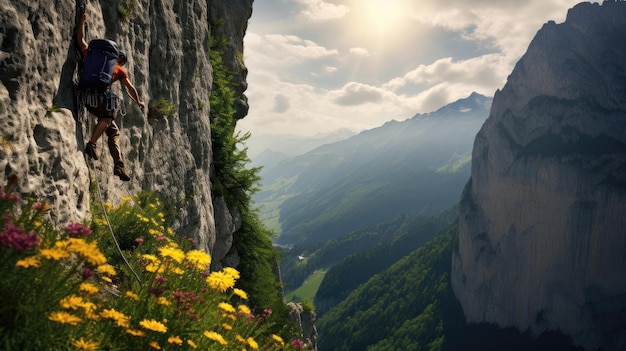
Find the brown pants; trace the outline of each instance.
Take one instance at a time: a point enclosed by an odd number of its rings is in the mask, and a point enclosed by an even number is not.
[[[102,119],[111,119],[108,127],[105,132],[108,138],[108,146],[109,150],[114,162],[114,165],[120,167],[124,167],[124,163],[121,151],[119,144],[120,132],[118,127],[114,120],[115,116],[115,111],[106,111],[106,103],[100,102],[97,107],[87,107],[88,111],[98,117],[98,123]]]

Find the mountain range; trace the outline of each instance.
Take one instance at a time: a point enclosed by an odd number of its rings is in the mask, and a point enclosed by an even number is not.
[[[284,160],[275,166],[262,170],[262,189],[254,198],[263,219],[269,227],[281,234],[275,241],[280,244],[314,243],[328,240],[356,229],[388,220],[403,212],[434,214],[455,205],[469,175],[472,144],[475,135],[487,117],[492,99],[475,92],[466,98],[456,101],[433,112],[417,115],[404,121],[390,121],[379,127],[362,132],[345,140],[323,145],[304,154]]]

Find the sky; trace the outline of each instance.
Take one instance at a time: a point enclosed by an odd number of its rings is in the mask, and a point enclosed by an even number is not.
[[[537,32],[547,21],[564,22],[569,9],[581,1],[566,0],[259,0],[255,0],[244,41],[244,60],[248,70],[246,95],[250,106],[248,116],[238,122],[238,130],[252,133],[252,138],[270,135],[294,135],[310,137],[346,128],[356,132],[377,127],[391,120],[404,120],[418,113],[427,113],[476,92],[490,97],[503,87],[507,78]]]

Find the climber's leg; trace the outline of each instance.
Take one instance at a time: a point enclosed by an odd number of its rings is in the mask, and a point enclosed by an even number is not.
[[[125,171],[123,158],[119,144],[120,132],[118,127],[113,119],[110,124],[106,131],[108,139],[108,144],[109,150],[114,162],[114,175],[119,176],[121,180],[129,182],[130,178]]]

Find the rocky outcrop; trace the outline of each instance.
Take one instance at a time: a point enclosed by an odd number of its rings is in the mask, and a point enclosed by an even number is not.
[[[73,39],[78,3],[47,0],[38,1],[0,0],[0,146],[0,170],[6,175],[13,173],[19,176],[19,190],[46,199],[52,207],[52,219],[60,225],[89,218],[90,177],[97,179],[103,191],[105,200],[116,203],[120,196],[133,194],[143,189],[155,191],[167,200],[180,205],[174,228],[195,238],[200,248],[211,251],[216,242],[216,225],[235,231],[236,215],[221,207],[219,215],[215,214],[210,177],[212,157],[209,116],[209,96],[212,85],[212,70],[209,60],[209,37],[216,23],[220,22],[219,35],[229,40],[226,62],[239,80],[235,85],[239,97],[239,119],[248,112],[244,94],[246,69],[240,59],[243,48],[243,38],[252,9],[252,0],[239,1],[213,0],[208,1],[140,0],[124,2],[87,1],[87,39],[105,37],[116,41],[127,53],[129,60],[126,68],[143,101],[147,103],[163,100],[176,107],[175,112],[156,121],[148,121],[147,114],[138,109],[117,83],[113,86],[121,96],[125,96],[126,115],[118,118],[122,133],[121,145],[132,180],[125,184],[113,176],[111,159],[105,151],[91,173],[81,153],[95,123],[93,116],[79,113],[75,100],[78,59]],[[221,252],[229,252],[224,248],[232,239],[222,233]],[[100,150],[106,149],[106,135],[98,144]],[[219,262],[223,257],[214,256],[214,262]],[[233,221],[229,223],[215,223],[222,220]]]
[[[537,333],[551,329],[562,331],[588,350],[626,350],[626,137],[626,42],[623,37],[626,27],[626,2],[605,1],[602,5],[583,3],[572,8],[563,24],[547,23],[541,28],[510,76],[504,88],[495,94],[490,116],[475,139],[471,179],[463,196],[460,211],[458,251],[453,255],[452,285],[468,320],[472,322],[491,322]]]
[[[307,350],[317,350],[317,341],[318,335],[315,323],[316,319],[316,313],[311,310],[305,310],[300,303],[289,302],[287,305],[291,310],[289,315],[291,320],[300,330],[302,339],[306,344]]]

